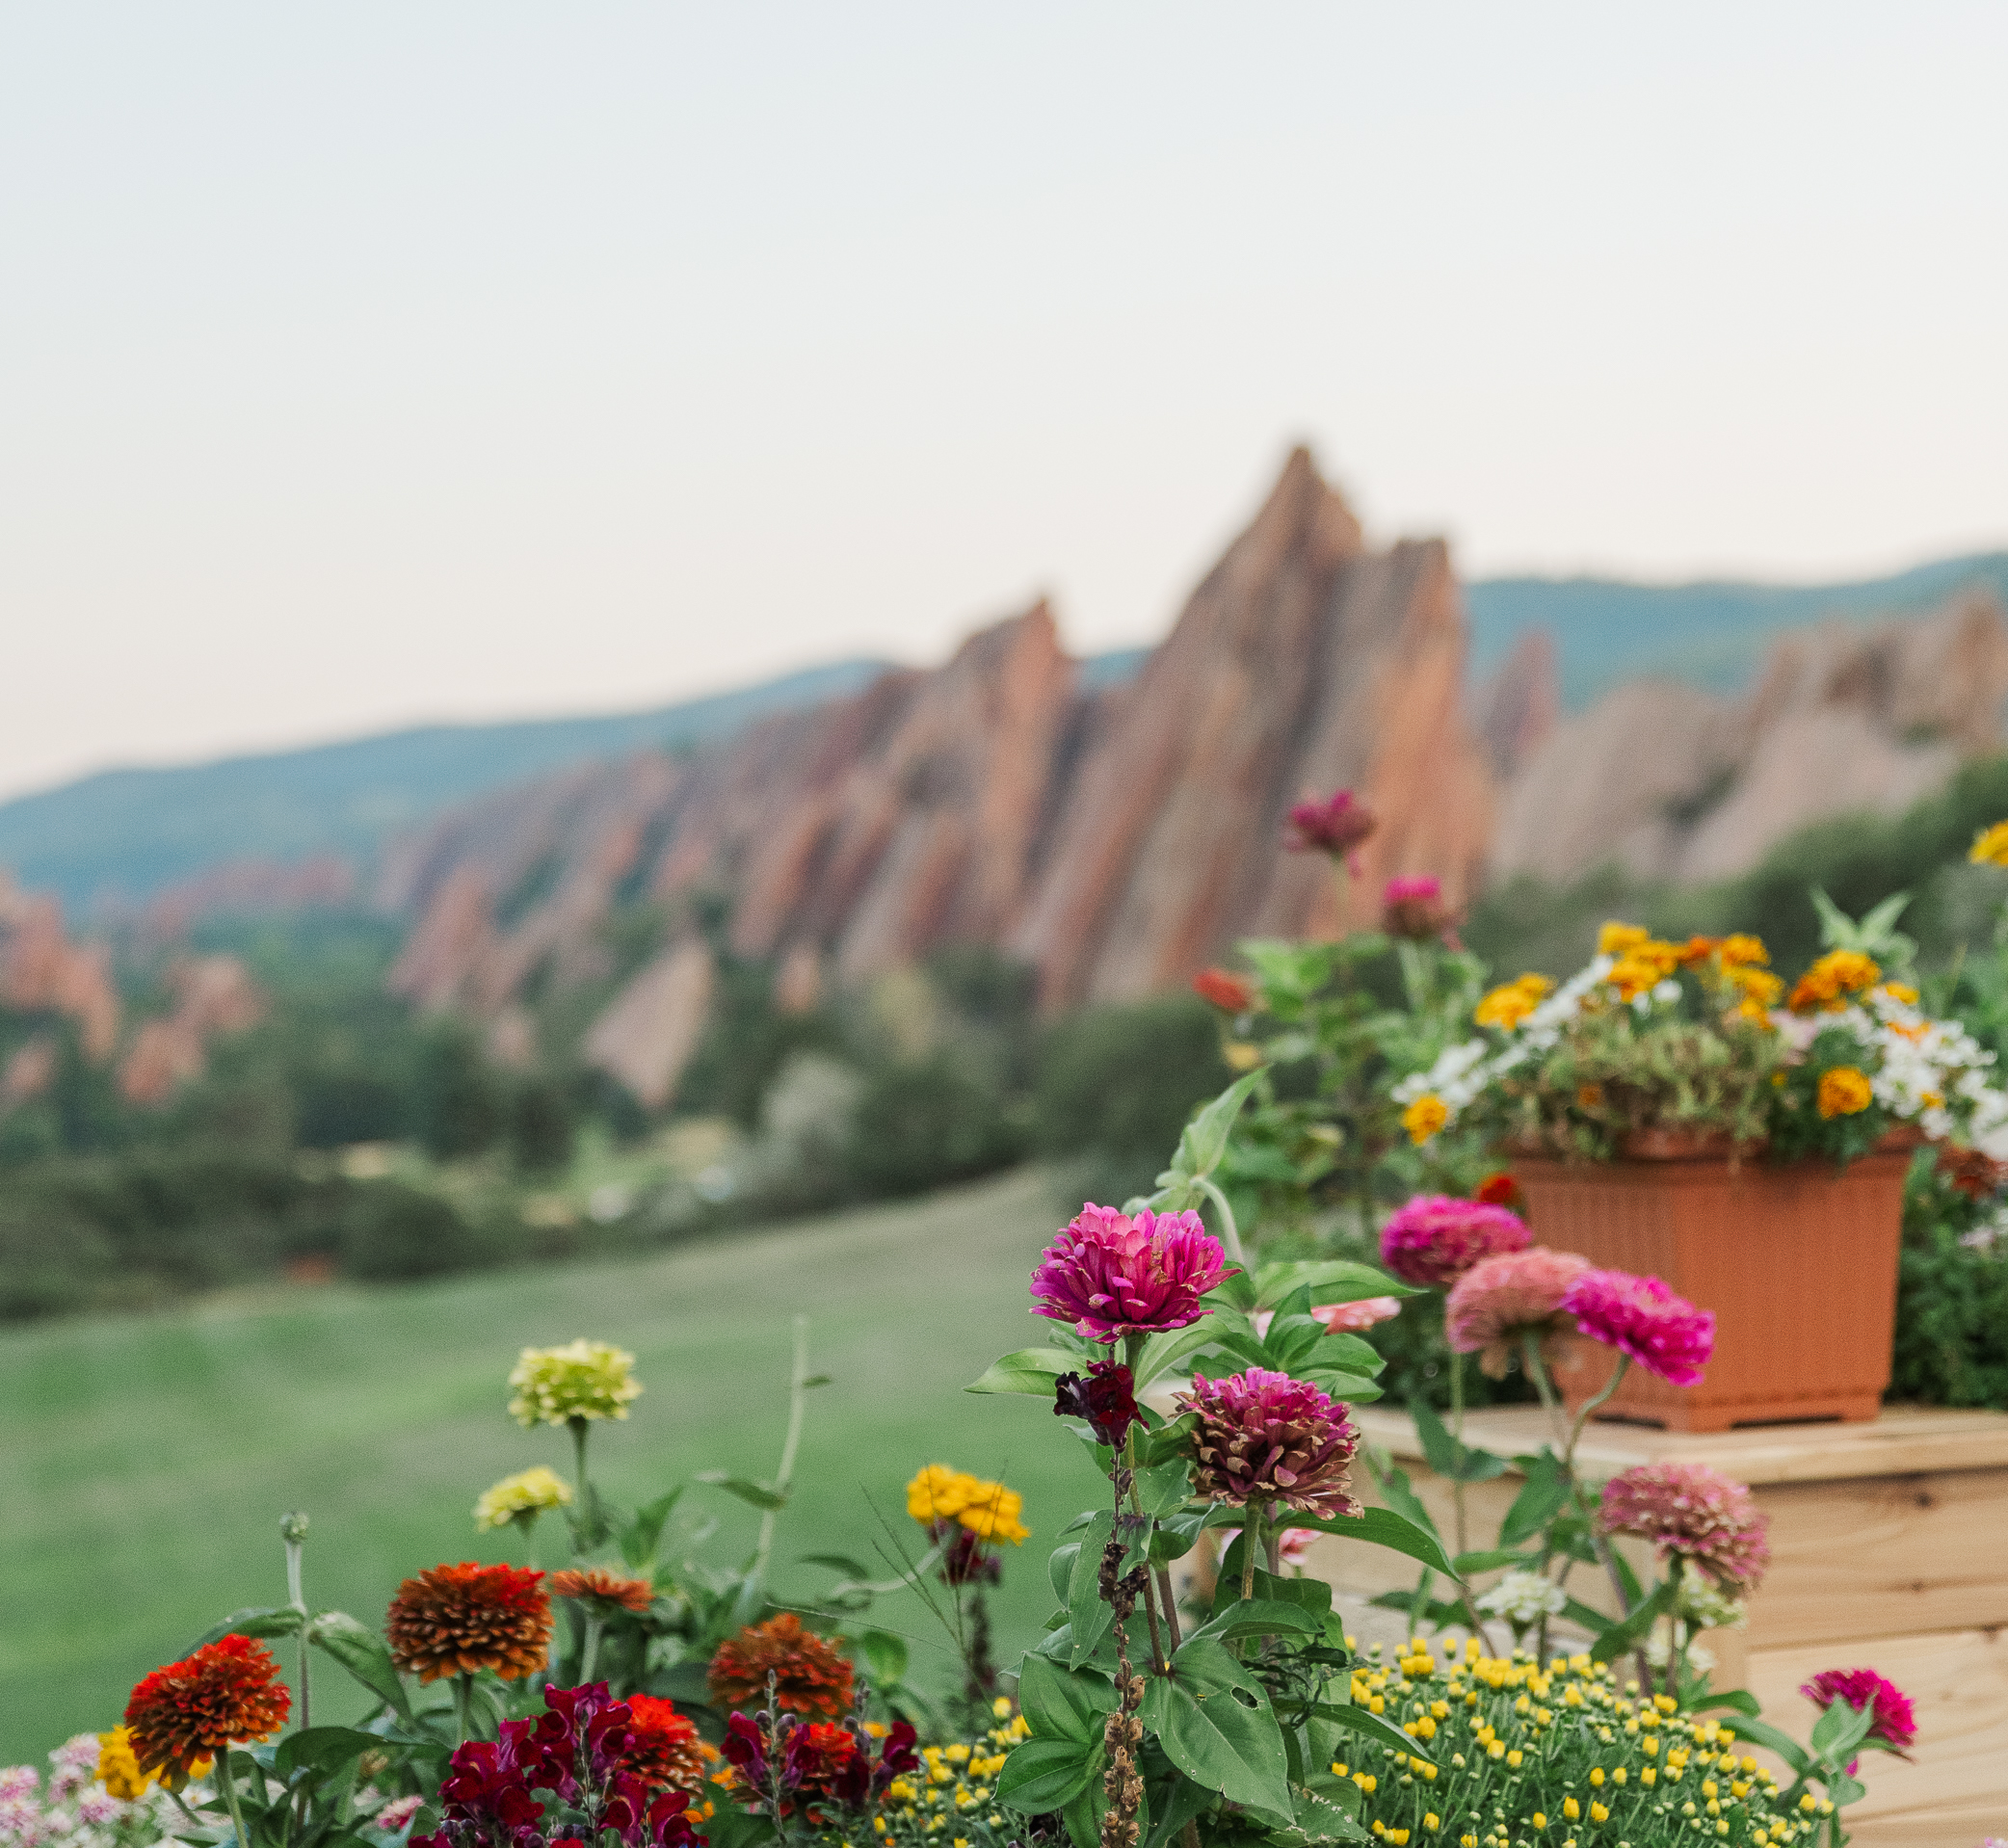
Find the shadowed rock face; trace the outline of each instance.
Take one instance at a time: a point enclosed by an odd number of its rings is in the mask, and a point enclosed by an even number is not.
[[[1756,689],[1734,701],[1669,682],[1631,682],[1556,729],[1515,777],[1506,793],[1493,864],[1495,873],[1564,882],[1612,860],[1643,876],[1691,884],[1746,872],[1787,834],[1821,819],[1856,812],[1897,813],[1945,782],[1962,756],[1998,748],[2008,685],[2008,618],[1991,596],[1968,596],[1936,616],[1866,627],[1833,622],[1784,634],[1774,646]]]
[[[644,897],[662,907],[671,939],[615,993],[586,1041],[590,1056],[654,1100],[671,1095],[712,989],[686,953],[694,905],[726,900],[731,951],[776,963],[785,1006],[885,973],[951,941],[996,943],[1036,964],[1047,1006],[1139,996],[1177,985],[1245,934],[1328,933],[1377,914],[1380,884],[1390,873],[1435,873],[1454,904],[1466,897],[1491,830],[1492,778],[1459,710],[1465,634],[1458,591],[1440,543],[1365,550],[1356,517],[1299,450],[1253,523],[1207,576],[1133,685],[1085,693],[1044,604],[975,635],[938,671],[890,673],[858,697],[759,724],[727,746],[674,761],[654,752],[549,779],[468,805],[404,846],[387,860],[379,897],[417,917],[392,985],[426,1007],[462,1006],[495,1020],[535,983],[575,988],[620,973],[599,928],[617,904]],[[1326,859],[1281,852],[1282,815],[1294,800],[1354,786],[1382,818],[1352,881],[1336,882]]]

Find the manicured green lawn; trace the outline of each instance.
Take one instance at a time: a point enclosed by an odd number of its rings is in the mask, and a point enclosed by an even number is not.
[[[562,1431],[523,1432],[507,1417],[505,1378],[519,1347],[592,1335],[631,1348],[647,1388],[628,1420],[595,1436],[594,1479],[629,1503],[707,1467],[771,1477],[783,1433],[791,1317],[811,1317],[811,1364],[835,1382],[812,1394],[794,1504],[780,1518],[778,1590],[807,1599],[829,1575],[792,1563],[802,1554],[837,1550],[875,1563],[876,1509],[914,1538],[901,1492],[917,1465],[935,1460],[1003,1478],[1023,1492],[1033,1539],[1007,1562],[998,1643],[1015,1652],[1050,1606],[1043,1564],[1056,1528],[1096,1497],[1093,1465],[1036,1401],[962,1392],[995,1354],[1039,1338],[1024,1288],[1036,1254],[1056,1224],[1048,1183],[1030,1172],[933,1200],[742,1236],[661,1256],[364,1291],[338,1285],[152,1316],[63,1322],[0,1333],[0,1763],[37,1757],[71,1732],[114,1725],[133,1681],[235,1607],[284,1601],[279,1515],[308,1511],[307,1598],[377,1623],[401,1576],[443,1560],[513,1556],[471,1526],[474,1496],[496,1477],[542,1461],[569,1474],[569,1441]],[[909,1593],[881,1603],[873,1620],[913,1639],[916,1670],[946,1668],[945,1638]],[[723,1518],[710,1556],[736,1557],[757,1518],[714,1489],[695,1488],[683,1503]]]

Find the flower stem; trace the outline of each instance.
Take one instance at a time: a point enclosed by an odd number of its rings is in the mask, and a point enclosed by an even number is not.
[[[310,1690],[309,1649],[306,1631],[307,1609],[304,1596],[304,1541],[307,1526],[307,1517],[301,1513],[291,1513],[281,1518],[280,1530],[285,1551],[289,1603],[301,1615],[301,1626],[298,1632],[299,1690],[300,1697],[298,1729],[306,1730],[310,1726]]]
[[[581,1686],[592,1682],[603,1624],[600,1618],[589,1611],[586,1618],[579,1680]]]
[[[579,1539],[582,1531],[589,1532],[593,1524],[592,1502],[588,1482],[587,1464],[590,1421],[583,1417],[575,1416],[568,1420],[573,1438],[575,1458],[575,1497],[578,1508],[578,1518],[572,1524],[572,1558],[580,1556]]]
[[[1224,1191],[1209,1178],[1202,1177],[1199,1184],[1203,1193],[1218,1208],[1222,1222],[1223,1241],[1229,1256],[1236,1263],[1245,1266],[1246,1259],[1233,1211]]]
[[[229,1767],[229,1745],[226,1740],[216,1754],[216,1774],[222,1785],[227,1807],[232,1822],[238,1848],[249,1848],[238,1791]]]
[[[794,1318],[789,1418],[775,1487],[783,1499],[788,1492],[804,1422],[807,1386],[807,1316],[799,1315]],[[762,1582],[772,1550],[778,1509],[769,1508],[763,1514],[753,1563],[748,1574],[749,1582]]]
[[[1456,1458],[1460,1472],[1453,1481],[1454,1525],[1457,1554],[1462,1555],[1468,1549],[1466,1490],[1466,1486],[1462,1473],[1466,1460],[1465,1438],[1465,1399],[1463,1370],[1464,1355],[1452,1349],[1450,1355],[1452,1427]]]
[[[1252,1499],[1246,1504],[1244,1516],[1244,1552],[1240,1595],[1244,1601],[1253,1598],[1255,1592],[1255,1558],[1259,1541],[1263,1506],[1258,1501]]]
[[[468,1676],[463,1673],[453,1677],[453,1693],[458,1739],[460,1743],[466,1743],[471,1734],[471,1682]]]

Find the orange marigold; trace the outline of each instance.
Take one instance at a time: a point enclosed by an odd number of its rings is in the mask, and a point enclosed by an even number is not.
[[[636,1614],[647,1613],[653,1599],[654,1590],[649,1580],[638,1578],[623,1578],[597,1568],[587,1570],[563,1570],[549,1573],[546,1590],[551,1597],[594,1601],[617,1606]]]
[[[384,1629],[397,1667],[428,1683],[442,1676],[489,1670],[505,1680],[526,1676],[544,1666],[553,1623],[542,1572],[501,1564],[489,1566],[464,1562],[436,1567],[403,1582],[390,1606]]]
[[[622,1768],[641,1779],[651,1790],[677,1789],[697,1795],[702,1791],[711,1767],[720,1757],[718,1750],[700,1739],[695,1723],[668,1700],[637,1692],[625,1698],[631,1713],[629,1741],[622,1754]]]
[[[794,1613],[783,1613],[763,1624],[745,1627],[719,1648],[709,1668],[709,1695],[714,1705],[735,1709],[765,1703],[768,1674],[777,1676],[777,1704],[784,1710],[830,1719],[839,1718],[850,1706],[853,1696],[853,1668],[824,1638],[803,1629]]]
[[[1837,1116],[1857,1114],[1866,1109],[1873,1100],[1872,1087],[1863,1071],[1851,1067],[1836,1067],[1822,1073],[1817,1086],[1817,1109],[1821,1119],[1830,1120]]]
[[[1873,987],[1881,977],[1880,967],[1870,957],[1855,951],[1836,950],[1820,957],[1795,985],[1787,1004],[1793,1012],[1836,1011],[1844,1005],[1842,996]]]
[[[234,1742],[264,1740],[284,1725],[291,1704],[288,1690],[278,1679],[280,1666],[269,1650],[251,1639],[233,1633],[196,1650],[190,1657],[150,1672],[134,1688],[123,1716],[135,1760],[143,1773],[158,1773],[161,1782],[175,1790],[187,1782],[196,1761],[222,1752]]]

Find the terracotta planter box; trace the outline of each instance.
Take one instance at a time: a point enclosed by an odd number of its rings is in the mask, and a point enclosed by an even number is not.
[[[1754,1158],[1733,1166],[1721,1156],[1574,1164],[1519,1157],[1513,1163],[1539,1244],[1582,1253],[1596,1264],[1661,1277],[1676,1292],[1717,1315],[1717,1342],[1703,1385],[1673,1388],[1635,1366],[1599,1416],[1656,1424],[1673,1431],[1720,1432],[1736,1425],[1825,1419],[1873,1420],[1890,1377],[1906,1152],[1863,1157],[1838,1175],[1828,1162],[1772,1166]],[[1572,1405],[1596,1393],[1610,1378],[1603,1349],[1582,1342],[1582,1364],[1559,1377]]]

